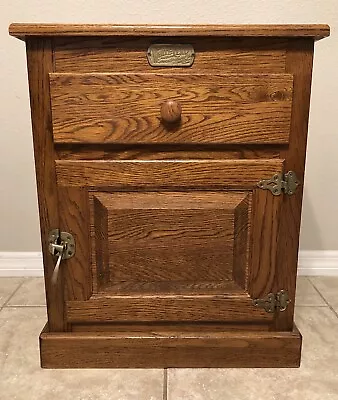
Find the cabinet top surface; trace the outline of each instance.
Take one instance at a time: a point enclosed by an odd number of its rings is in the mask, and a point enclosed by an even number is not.
[[[284,37],[288,38],[297,37],[310,37],[316,40],[329,36],[330,32],[329,26],[324,24],[290,25],[275,25],[271,24],[263,25],[125,25],[103,24],[44,24],[36,23],[32,24],[20,23],[12,23],[9,28],[10,35],[23,39],[27,36],[207,36],[230,37]]]

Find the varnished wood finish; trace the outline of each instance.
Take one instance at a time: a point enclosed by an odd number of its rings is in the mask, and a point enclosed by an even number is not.
[[[286,217],[281,214],[281,207],[283,196],[272,196],[270,192],[257,189],[253,193],[252,218],[251,224],[252,230],[252,244],[250,266],[248,280],[248,288],[249,292],[253,298],[263,298],[268,294],[276,290],[275,283],[278,278],[277,265],[278,232],[280,225],[280,220]],[[283,288],[282,286],[277,291]]]
[[[46,294],[47,296],[47,308],[50,331],[62,331],[65,329],[64,312],[64,283],[62,270],[56,285],[51,285],[51,278],[56,261],[49,252],[48,245],[48,238],[50,230],[59,227],[59,215],[57,189],[54,162],[55,157],[53,144],[48,74],[53,71],[52,50],[51,39],[36,39],[34,40],[27,40],[26,44],[27,54],[27,64],[29,83],[31,114],[35,161],[36,176],[38,197],[41,234],[41,239],[43,258]]]
[[[234,215],[236,223],[234,225],[234,250],[233,273],[233,279],[245,292],[247,289],[249,270],[252,266],[249,267],[249,262],[248,258],[251,246],[250,236],[252,227],[251,228],[252,217],[251,219],[252,205],[252,195],[250,191],[238,205],[235,210],[235,215]]]
[[[95,293],[100,296],[103,297],[107,295],[140,295],[144,294],[165,295],[211,295],[238,294],[247,292],[235,282],[235,277],[229,274],[227,279],[207,281],[179,280],[168,280],[164,281],[159,280],[155,281],[140,281],[134,280],[118,282],[117,283],[109,282],[96,290]],[[242,266],[244,270],[246,265]],[[227,275],[224,273],[223,278]]]
[[[60,160],[56,161],[57,182],[60,186],[88,187],[112,187],[118,189],[134,187],[143,188],[161,188],[172,187],[195,188],[214,188],[253,189],[261,179],[267,179],[283,169],[283,160],[278,159],[272,160],[260,160],[195,160],[143,161],[139,160],[129,161],[122,160],[116,161],[66,161]]]
[[[118,72],[153,73],[164,72],[170,74],[178,73],[178,69],[174,67],[160,67],[152,68],[149,64],[146,56],[147,50],[151,44],[159,40],[155,37],[146,38],[138,37],[99,37],[94,39],[86,37],[79,38],[57,37],[54,40],[55,45],[54,49],[55,69],[57,73],[64,72],[90,73],[97,72]],[[285,73],[285,61],[287,40],[282,38],[268,38],[260,39],[256,38],[192,37],[181,38],[167,37],[164,42],[174,44],[183,42],[192,45],[196,53],[193,65],[181,71],[192,73],[250,73]]]
[[[106,332],[50,333],[46,329],[40,334],[41,364],[43,368],[123,368],[132,366],[136,368],[166,368],[175,367],[179,368],[202,367],[270,367],[274,368],[283,367],[299,367],[299,356],[302,338],[296,327],[290,332],[250,332],[216,331],[199,329],[194,332],[185,333],[181,331],[168,330],[158,332],[151,328],[137,334],[129,331],[112,333]]]
[[[215,143],[284,144],[288,143],[292,101],[292,75],[283,74],[269,75],[211,75],[177,74],[169,76],[164,74],[51,74],[50,76],[54,139],[56,143],[112,143]],[[173,107],[163,108],[167,101],[181,103],[173,115]],[[176,121],[182,112],[179,124],[164,124],[163,120],[171,122]]]
[[[162,26],[65,25],[14,24],[10,28],[11,34],[26,39],[34,142],[48,310],[48,327],[40,334],[41,366],[48,368],[96,367],[299,367],[301,336],[293,324],[297,260],[314,40],[329,36],[329,27],[325,25]],[[152,67],[147,60],[147,50],[152,43],[191,44],[196,56],[191,67]],[[48,231],[55,228],[72,233],[76,242],[76,256],[62,263],[56,288],[49,285],[55,259],[48,254]],[[258,181],[294,170],[301,183],[295,194],[275,196],[269,191],[257,188]],[[291,301],[286,311],[268,313],[252,301],[283,289],[287,290]]]
[[[71,160],[162,160],[205,159],[261,159],[276,159],[280,158],[280,153],[284,146],[272,145],[223,145],[219,144],[215,145],[176,145],[135,145],[95,144],[80,144],[69,143],[65,144],[60,144],[56,145],[56,159]]]
[[[89,202],[87,190],[79,188],[72,188],[58,187],[60,219],[60,225],[64,231],[71,233],[75,239],[76,247],[75,256],[64,262],[65,278],[65,284],[68,300],[85,300],[89,298],[92,292],[90,256],[90,244],[89,237],[90,233],[89,222]]]
[[[169,99],[162,103],[160,111],[161,111],[161,116],[162,120],[166,123],[173,123],[178,122],[181,118],[182,108],[180,102],[175,100]]]
[[[170,329],[173,331],[184,333],[196,333],[196,330],[215,332],[242,331],[269,331],[269,326],[264,323],[252,323],[248,324],[219,322],[196,323],[186,322],[160,322],[134,323],[136,322],[128,323],[98,323],[96,324],[91,322],[90,324],[80,323],[76,323],[72,324],[72,332],[111,332],[137,332],[138,334],[147,330],[155,330],[163,334]]]
[[[96,292],[110,281],[109,247],[108,224],[108,209],[102,205],[95,195],[90,195],[90,228],[91,236],[90,241],[92,252],[92,260],[91,258],[93,281],[93,290]]]
[[[232,280],[233,264],[237,269],[239,274],[244,274],[247,267],[247,257],[246,248],[248,232],[248,194],[241,192],[224,193],[220,192],[196,192],[190,193],[169,192],[165,193],[94,193],[94,226],[97,257],[105,259],[97,261],[97,265],[105,272],[101,272],[108,282],[122,283],[135,282],[141,283],[163,281],[182,282],[188,285],[193,282],[208,282],[211,287],[213,282],[227,281]]]
[[[87,301],[71,301],[67,302],[67,318],[68,322],[91,322],[138,321],[190,321],[194,322],[203,321],[218,321],[250,323],[252,322],[264,322],[267,324],[271,322],[274,315],[254,306],[252,300],[249,295],[238,294],[220,295],[206,295],[202,294],[196,295],[180,295],[176,293],[172,295],[149,295],[145,294],[135,295],[106,295],[104,298],[101,294],[95,295]]]
[[[10,25],[9,31],[11,35],[21,38],[28,36],[153,36],[205,36],[254,37],[310,37],[315,39],[319,39],[328,36],[330,32],[329,26],[323,24],[309,25],[257,25],[154,25],[120,25],[98,24],[34,24],[14,23]]]
[[[294,91],[293,116],[291,124],[291,129],[290,144],[288,150],[281,153],[285,156],[285,164],[286,170],[294,170],[302,183],[304,180],[304,175],[308,126],[313,58],[313,41],[306,39],[290,41],[287,56],[287,72],[294,74]],[[286,288],[290,294],[292,300],[295,298],[300,226],[303,194],[303,186],[301,186],[294,196],[285,196],[283,199],[281,212],[285,217],[281,221],[278,233],[277,264],[277,272],[276,287],[281,288]],[[293,322],[294,308],[295,304],[293,300],[285,313],[278,313],[276,316],[276,330],[290,330]]]

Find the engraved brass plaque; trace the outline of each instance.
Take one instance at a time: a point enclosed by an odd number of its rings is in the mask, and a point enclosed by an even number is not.
[[[156,67],[189,67],[194,63],[195,54],[193,46],[189,44],[153,44],[148,48],[147,55],[148,61],[151,66]]]

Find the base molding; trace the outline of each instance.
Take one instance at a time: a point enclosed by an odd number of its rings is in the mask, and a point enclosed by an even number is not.
[[[317,251],[307,250],[302,250],[299,254],[298,271],[298,275],[305,276],[338,276],[338,251],[323,250]]]
[[[43,277],[43,267],[42,252],[0,252],[0,277]]]
[[[282,367],[299,367],[300,360],[302,337],[296,326],[292,332],[282,332],[252,331],[204,332],[196,329],[196,333],[185,334],[176,332],[158,333],[153,331],[143,332],[82,332],[48,332],[47,324],[40,335],[40,344],[41,364],[42,368],[176,368],[247,367],[255,368]]]

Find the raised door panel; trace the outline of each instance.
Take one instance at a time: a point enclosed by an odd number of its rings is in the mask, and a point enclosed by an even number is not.
[[[133,193],[100,193],[94,192],[92,196],[93,227],[92,246],[95,250],[94,262],[97,269],[98,291],[108,290],[115,293],[195,293],[200,292],[219,293],[226,287],[235,287],[235,278],[240,278],[242,286],[246,285],[245,280],[248,256],[247,252],[249,226],[248,209],[251,201],[250,194],[243,192],[191,192],[185,193],[175,192]]]

